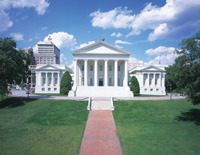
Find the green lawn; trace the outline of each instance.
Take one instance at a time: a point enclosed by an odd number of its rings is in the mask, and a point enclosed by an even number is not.
[[[87,105],[86,101],[55,100],[41,99],[29,100],[21,98],[9,98],[4,102],[0,102],[0,154],[2,155],[6,154],[7,155],[59,155],[73,154],[78,155],[88,115],[88,111],[86,109]]]
[[[175,100],[171,101],[168,100],[164,101],[118,101],[114,103],[115,107],[115,111],[113,113],[119,137],[123,152],[123,154],[128,155],[161,155],[165,154],[176,155],[195,155],[200,154],[200,105],[195,106],[186,100]]]

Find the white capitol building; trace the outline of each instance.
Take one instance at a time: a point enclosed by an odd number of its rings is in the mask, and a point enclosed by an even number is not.
[[[60,81],[65,71],[69,71],[71,73],[73,81],[73,85],[72,89],[67,96],[76,97],[74,96],[81,97],[133,97],[134,95],[127,84],[133,75],[137,78],[140,86],[140,94],[165,95],[165,71],[164,66],[160,65],[159,66],[153,65],[145,65],[140,63],[134,65],[128,63],[130,53],[121,49],[104,42],[100,40],[100,42],[95,43],[79,49],[71,53],[73,54],[74,60],[74,72],[66,66],[62,65],[53,64],[45,65],[37,65],[36,70],[36,84],[35,93],[60,93]]]

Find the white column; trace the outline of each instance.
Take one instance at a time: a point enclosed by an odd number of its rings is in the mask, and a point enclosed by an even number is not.
[[[162,83],[162,87],[165,87],[165,73],[163,73]]]
[[[94,86],[98,86],[98,60],[95,60],[94,65]]]
[[[60,86],[60,72],[58,72],[58,79],[57,86]]]
[[[118,86],[118,62],[119,61],[115,60],[115,70],[114,75],[115,73],[114,78],[115,78],[114,82],[114,86]]]
[[[77,84],[77,76],[78,78],[77,73],[77,60],[75,58],[74,63],[74,84],[73,84],[76,88]]]
[[[50,74],[52,74],[51,85],[52,87],[53,85],[53,72]]]
[[[154,88],[155,86],[155,75],[157,74],[153,74],[152,85]]]
[[[46,80],[45,83],[46,81],[46,86],[48,86],[48,73],[46,71]]]
[[[149,84],[150,75],[151,74],[147,73],[147,87],[151,86]]]
[[[125,65],[124,70],[124,86],[127,86],[128,84],[128,60],[125,60],[125,62],[124,67]]]
[[[88,70],[87,72],[88,66],[88,60],[85,60],[84,63],[84,86],[88,86],[87,82],[88,82],[87,78],[88,74]]]
[[[108,86],[108,60],[105,60],[105,63],[104,68],[105,66],[104,73],[104,86]]]
[[[37,73],[36,74],[36,86],[41,86],[41,72]],[[39,81],[37,81],[38,78]]]
[[[162,85],[161,74],[161,73],[159,75],[159,87],[163,86]]]

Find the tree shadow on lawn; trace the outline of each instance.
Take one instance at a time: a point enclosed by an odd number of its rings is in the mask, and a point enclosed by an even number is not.
[[[7,98],[1,101],[0,102],[0,109],[3,108],[15,108],[20,106],[24,106],[27,102],[31,102],[36,100],[38,99],[32,99],[28,98],[30,99],[26,98],[16,97],[10,97],[12,98]]]
[[[193,108],[191,109],[187,112],[182,112],[180,117],[179,115],[177,118],[177,120],[182,121],[194,122],[196,125],[200,125],[200,109],[197,109]]]

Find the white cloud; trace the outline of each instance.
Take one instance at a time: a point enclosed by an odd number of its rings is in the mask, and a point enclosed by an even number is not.
[[[196,32],[200,31],[200,20],[199,16],[200,12],[200,0],[189,0],[191,1],[183,0],[166,0],[165,5],[161,7],[153,5],[149,3],[143,8],[139,14],[132,14],[132,11],[125,8],[123,9],[119,7],[116,8],[107,12],[100,12],[99,10],[90,14],[91,17],[93,17],[91,21],[92,22],[92,26],[104,28],[104,29],[109,28],[119,28],[130,29],[131,31],[127,36],[135,35],[139,35],[143,31],[150,30],[150,33],[148,37],[148,41],[153,41],[159,39],[169,39],[180,40],[187,37],[194,35]]]
[[[168,53],[170,54],[161,55],[156,57],[152,60],[149,61],[149,64],[156,64],[169,65],[173,64],[175,60],[178,56],[176,53]]]
[[[35,8],[35,9],[38,14],[39,15],[43,15],[46,11],[50,4],[47,0],[32,0],[34,1],[26,0],[5,0],[1,1],[0,11],[1,10],[7,10],[11,8],[11,7],[16,8],[24,8],[26,7],[31,8],[31,7]]]
[[[158,46],[160,47],[158,47],[154,49],[150,49],[146,50],[146,52],[145,53],[151,56],[157,56],[155,57],[151,60],[150,59],[149,64],[158,64],[160,63],[164,65],[170,65],[174,63],[174,61],[178,56],[179,55],[175,52],[176,48],[172,47]]]
[[[121,7],[118,7],[114,9],[107,12],[100,12],[100,10],[96,11],[91,13],[90,16],[93,17],[91,21],[92,25],[92,26],[96,27],[100,27],[105,29],[108,28],[128,28],[130,24],[133,20],[135,18],[133,14],[132,16],[131,13],[132,11],[126,9],[128,8],[121,9]]]
[[[133,43],[129,42],[120,40],[116,40],[115,43],[116,44],[126,44],[131,45]]]
[[[31,8],[35,8],[36,11],[38,15],[43,15],[46,11],[50,4],[48,1],[49,0],[31,0],[33,1],[27,0],[1,0],[0,3],[0,32],[5,31],[10,27],[12,27],[13,23],[10,19],[8,14],[5,12],[7,11],[11,8],[26,8],[24,7]],[[27,16],[25,16],[21,18],[23,20],[27,18]]]
[[[60,55],[60,60],[61,64],[67,64],[68,62],[67,63],[67,58],[63,53],[61,54]]]
[[[73,35],[69,34],[66,32],[55,32],[51,34],[50,35],[52,39],[51,41],[59,48],[73,48],[75,44],[76,45],[77,44],[76,40]],[[36,44],[40,43],[49,43],[48,36],[46,36],[43,41],[40,41]],[[37,52],[37,45],[35,45],[33,48],[34,52],[38,53]]]
[[[0,22],[1,20],[0,25],[0,32],[5,31],[10,27],[12,27],[13,23],[14,22],[10,21],[10,19],[7,13],[4,12],[6,11],[0,10]]]
[[[24,40],[23,35],[24,34],[18,33],[11,33],[10,36],[11,34],[11,38],[12,36],[15,41],[19,41]]]
[[[154,49],[150,48],[152,49],[145,50],[147,51],[145,53],[151,56],[156,55],[158,55],[166,53],[174,53],[176,49],[174,47],[170,47],[160,46]]]
[[[88,43],[84,43],[79,46],[76,46],[75,48],[76,50],[87,46],[95,43],[95,41],[89,41]]]
[[[114,37],[121,37],[123,35],[119,32],[117,33],[115,32],[114,32],[109,36]]]

